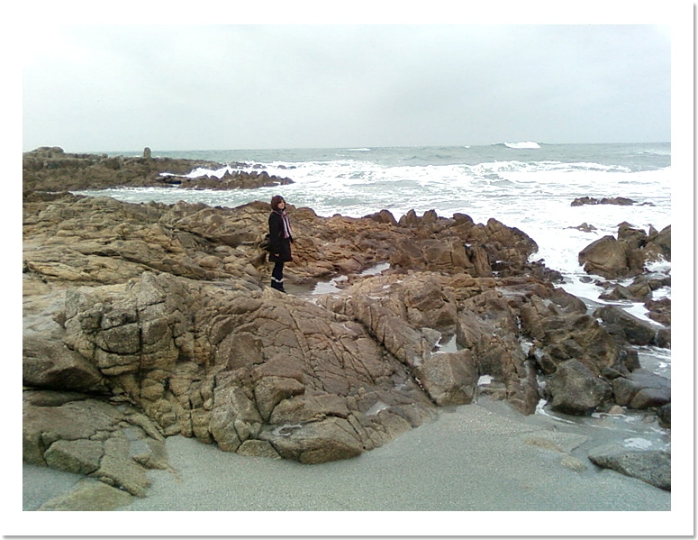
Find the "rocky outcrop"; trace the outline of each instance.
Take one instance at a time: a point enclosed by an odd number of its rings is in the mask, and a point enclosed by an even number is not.
[[[579,261],[587,272],[600,275],[608,279],[635,278],[631,284],[622,285],[615,281],[597,282],[609,291],[600,295],[600,299],[608,301],[621,301],[642,302],[647,310],[649,318],[659,324],[654,325],[640,320],[617,307],[608,306],[598,311],[597,315],[602,318],[611,332],[617,335],[622,334],[625,339],[635,345],[655,345],[666,348],[671,348],[671,301],[669,297],[654,299],[654,292],[671,285],[671,275],[647,270],[651,262],[671,261],[671,225],[659,232],[651,227],[647,233],[624,223],[619,226],[617,240],[612,236],[605,236],[586,247],[579,255]]]
[[[46,466],[95,478],[108,485],[116,487],[134,496],[144,497],[150,482],[146,474],[148,468],[167,468],[163,437],[158,426],[147,417],[127,405],[118,407],[103,400],[88,396],[44,391],[25,391],[23,411],[23,460],[28,463]]]
[[[256,247],[267,228],[268,204],[257,202],[232,209],[180,202],[170,206],[158,203],[128,204],[109,198],[81,197],[63,193],[53,195],[34,193],[26,196],[24,208],[24,270],[56,280],[78,283],[116,283],[129,279],[148,269],[194,279],[226,279],[232,277],[250,280],[257,286],[265,264],[265,253]],[[395,225],[390,222],[376,222],[373,218],[319,217],[310,209],[289,207],[297,237],[294,252],[294,262],[287,267],[290,281],[301,283],[340,273],[357,273],[378,263],[390,261],[395,271],[420,270],[468,273],[480,277],[521,275],[558,278],[559,274],[549,271],[540,262],[527,262],[538,247],[529,237],[494,220],[483,226],[461,216],[424,223],[420,217],[411,225]]]
[[[555,273],[529,259],[538,246],[526,235],[493,219],[481,225],[461,214],[447,220],[430,211],[419,217],[412,211],[398,221],[387,211],[363,218],[320,218],[309,208],[288,208],[298,238],[286,280],[299,287],[339,273],[348,276],[337,291],[321,296],[284,295],[267,287],[269,269],[258,243],[266,229],[268,204],[257,202],[229,209],[196,204],[127,204],[110,199],[33,192],[24,200],[24,383],[26,388],[24,445],[26,462],[77,471],[141,497],[147,487],[145,469],[164,462],[157,448],[162,438],[179,433],[239,454],[289,459],[309,464],[354,457],[434,418],[439,407],[471,403],[481,392],[504,400],[529,415],[544,395],[577,415],[612,406],[622,389],[624,407],[639,403],[644,383],[630,376],[638,367],[627,333],[611,331],[588,313],[585,303],[554,285]],[[381,275],[361,275],[363,270],[388,261],[390,267]],[[145,455],[134,453],[134,444],[154,449]],[[595,403],[586,403],[586,388],[594,388]],[[642,383],[632,390],[618,378]],[[645,398],[647,408],[660,402]]]
[[[360,324],[331,314],[315,304],[268,290],[250,291],[243,288],[196,284],[165,274],[147,274],[124,285],[73,291],[66,299],[64,343],[96,365],[113,387],[112,393],[126,394],[169,435],[180,433],[210,443],[215,441],[222,450],[237,451],[246,441],[267,441],[266,451],[274,450],[283,457],[309,463],[348,458],[380,445],[401,432],[421,424],[432,416],[433,406],[399,362],[380,349]],[[380,402],[385,407],[374,414],[370,409]]]
[[[25,193],[33,191],[45,191],[52,192],[102,189],[114,187],[158,187],[169,186],[182,188],[213,189],[240,189],[291,184],[291,179],[270,175],[265,171],[247,171],[239,169],[242,164],[224,164],[210,161],[167,158],[153,158],[149,148],[145,149],[142,157],[131,157],[65,153],[60,147],[42,147],[23,155],[23,188]],[[192,176],[199,169],[219,170],[228,167],[221,178],[204,174]]]
[[[592,197],[584,196],[586,197],[575,198],[571,204],[571,206],[594,205],[602,204],[609,205],[617,205],[628,206],[636,204],[634,200],[624,197],[603,198],[599,199]]]
[[[632,227],[628,223],[624,223],[619,226],[617,238],[607,235],[597,240],[586,247],[579,253],[579,262],[588,273],[595,274],[608,278],[614,278],[636,276],[642,273],[648,263],[661,260],[671,261],[671,225],[659,232],[651,228],[649,233]]]

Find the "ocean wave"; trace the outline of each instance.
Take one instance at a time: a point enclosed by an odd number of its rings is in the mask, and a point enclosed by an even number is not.
[[[540,149],[540,145],[538,143],[531,141],[526,141],[524,142],[504,142],[503,145],[507,147],[513,149]]]

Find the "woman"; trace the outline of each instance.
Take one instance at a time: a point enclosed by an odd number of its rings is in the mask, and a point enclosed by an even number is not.
[[[270,250],[269,261],[275,263],[272,273],[271,282],[271,287],[282,292],[285,292],[283,283],[284,279],[283,275],[284,263],[292,261],[291,244],[293,242],[292,231],[288,217],[285,211],[286,203],[282,196],[276,195],[271,198],[271,211],[269,217]]]

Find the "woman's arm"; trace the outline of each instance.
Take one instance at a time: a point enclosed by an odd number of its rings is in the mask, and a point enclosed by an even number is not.
[[[282,225],[281,218],[279,215],[272,212],[269,217],[269,230],[271,247],[270,252],[277,255],[281,253],[282,245]]]

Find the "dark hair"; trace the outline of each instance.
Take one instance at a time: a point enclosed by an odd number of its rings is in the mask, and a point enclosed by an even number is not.
[[[270,205],[272,210],[277,210],[278,208],[279,203],[284,202],[285,204],[285,202],[284,198],[280,195],[276,195],[272,197]]]

